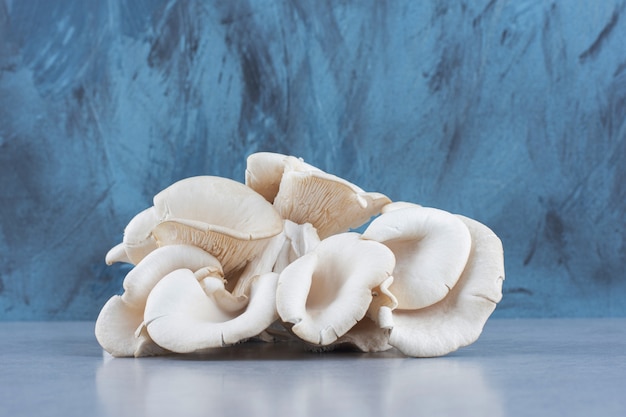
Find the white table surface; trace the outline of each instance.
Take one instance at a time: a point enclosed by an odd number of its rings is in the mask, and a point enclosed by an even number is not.
[[[605,416],[626,416],[626,319],[491,319],[478,342],[445,357],[430,359],[407,358],[395,351],[376,354],[362,354],[350,352],[310,353],[288,344],[244,344],[203,355],[116,359],[102,352],[93,335],[93,322],[0,322],[0,416],[152,416],[352,416]]]

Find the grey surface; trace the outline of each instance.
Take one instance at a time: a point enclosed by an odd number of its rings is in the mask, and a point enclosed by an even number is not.
[[[296,155],[367,190],[469,216],[487,224],[503,238],[507,265],[504,300],[494,314],[499,317],[540,316],[626,316],[626,61],[626,4],[624,0],[578,1],[501,0],[295,1],[251,0],[198,2],[179,0],[0,0],[0,320],[94,319],[107,298],[121,291],[121,281],[128,268],[104,266],[104,254],[122,238],[122,230],[133,215],[149,206],[153,195],[174,181],[190,175],[209,174],[243,180],[245,156],[255,151],[268,150]]]
[[[394,351],[376,354],[362,354],[350,352],[311,353],[287,344],[247,344],[217,350],[208,354],[135,359],[116,359],[102,353],[93,336],[93,322],[0,323],[0,416],[182,416],[331,416],[335,415],[352,416],[586,416],[620,417],[626,415],[626,319],[501,319],[488,322],[481,339],[473,345],[442,358],[424,359],[407,358]]]

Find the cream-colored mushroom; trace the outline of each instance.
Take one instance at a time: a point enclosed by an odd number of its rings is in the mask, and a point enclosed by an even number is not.
[[[226,178],[211,176],[200,176],[183,179],[169,186],[154,197],[154,206],[137,215],[126,228],[123,245],[128,258],[135,263],[139,261],[144,253],[154,249],[157,245],[162,246],[174,244],[191,244],[201,248],[218,258],[226,275],[243,268],[249,261],[262,252],[271,237],[278,235],[282,230],[282,219],[272,205],[267,202],[263,197],[245,185]],[[120,249],[116,247],[111,251],[107,261],[123,260]]]
[[[478,339],[487,320],[502,297],[502,284],[505,277],[503,251],[501,240],[486,226],[474,220],[461,216],[457,217],[468,227],[472,240],[472,247],[468,262],[458,282],[443,300],[426,308],[413,310],[393,309],[381,306],[379,324],[390,329],[390,344],[409,356],[424,357],[441,356],[473,343]]]
[[[250,155],[247,162],[246,177],[246,184],[264,196],[268,201],[272,202],[282,217],[299,224],[310,223],[316,228],[320,239],[363,225],[372,217],[380,213],[382,207],[390,202],[389,198],[380,193],[366,192],[352,183],[314,167],[295,157],[272,153],[263,152]]]
[[[110,354],[115,357],[133,357],[154,356],[167,353],[167,351],[155,344],[145,331],[145,326],[143,326],[143,309],[124,303],[119,295],[115,295],[107,301],[101,310],[96,321],[95,332],[96,338],[101,347]]]
[[[248,156],[245,174],[245,184],[263,196],[266,200],[273,203],[278,192],[283,175],[286,170],[292,170],[322,172],[321,170],[303,161],[302,159],[277,153],[267,152],[257,152]]]
[[[345,334],[359,321],[364,317],[373,298],[372,289],[378,286],[390,277],[395,263],[393,254],[385,245],[372,241],[362,240],[358,233],[343,233],[323,239],[314,250],[297,259],[281,272],[277,288],[276,301],[279,315],[284,322],[293,324],[291,331],[306,342],[318,345],[329,345]]]
[[[151,292],[146,305],[144,316],[148,332],[157,344],[173,352],[186,353],[200,351],[205,349],[230,345],[257,335],[262,332],[276,320],[275,296],[278,274],[271,272],[257,276],[250,284],[250,296],[236,297],[226,290],[222,280],[211,277],[198,281],[191,270],[180,269],[171,273],[158,283]]]
[[[373,297],[365,317],[360,320],[346,333],[330,345],[325,346],[323,350],[331,350],[340,347],[348,346],[353,348],[362,352],[379,352],[393,348],[389,343],[390,327],[382,326],[377,322],[380,313],[380,309],[384,306],[392,310],[397,307],[397,301],[394,295],[389,291],[389,287],[393,281],[393,277],[390,276],[372,290]]]
[[[123,242],[113,247],[107,254],[105,258],[106,263],[110,265],[116,262],[122,262],[131,263],[135,265],[139,263],[146,255],[154,250],[158,247],[156,240],[152,237],[152,230],[156,224],[160,221],[157,211],[154,206],[139,212],[128,224],[124,231]]]
[[[123,281],[124,293],[110,298],[101,310],[97,319],[95,327],[95,334],[98,341],[103,348],[113,356],[148,356],[163,353],[163,349],[155,345],[145,331],[143,323],[146,301],[150,292],[161,279],[171,272],[183,268],[189,268],[195,271],[199,271],[204,276],[223,277],[223,273],[220,265],[216,258],[199,248],[188,245],[173,245],[159,248],[150,253],[129,272]]]
[[[442,210],[403,203],[392,203],[385,208],[385,212],[371,222],[363,234],[363,238],[383,243],[392,250],[396,258],[396,265],[393,272],[394,281],[388,289],[397,299],[397,307],[401,309],[417,309],[427,307],[443,299],[456,284],[467,262],[471,247],[471,238],[467,226],[454,215]],[[399,208],[393,210],[394,205]]]

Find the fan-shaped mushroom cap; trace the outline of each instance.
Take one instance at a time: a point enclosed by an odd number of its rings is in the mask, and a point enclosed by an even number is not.
[[[470,230],[472,241],[472,247],[468,262],[458,282],[443,300],[426,308],[415,310],[392,309],[381,307],[381,322],[387,323],[391,330],[389,343],[407,355],[419,357],[430,357],[444,355],[476,341],[480,335],[486,321],[502,298],[502,284],[505,276],[502,244],[499,238],[486,226],[474,220],[461,216],[457,216]]]
[[[393,254],[386,246],[373,241],[362,240],[358,233],[342,233],[322,240],[314,250],[297,259],[283,270],[279,277],[276,299],[278,313],[283,321],[294,324],[291,331],[306,342],[319,345],[328,345],[342,336],[364,317],[372,300],[372,290],[390,276],[395,262]]]
[[[352,228],[356,228],[362,225],[372,217],[380,213],[382,207],[391,202],[384,194],[373,192],[366,192],[352,183],[314,167],[292,156],[269,153],[258,153],[249,156],[246,173],[246,184],[264,196],[268,201],[272,202],[282,217],[300,224],[311,223],[316,229],[321,239],[337,233],[345,232]]]
[[[110,265],[116,262],[125,262],[137,265],[146,255],[154,250],[158,247],[156,240],[152,237],[152,230],[156,224],[160,221],[158,214],[153,206],[140,212],[129,222],[124,231],[123,242],[112,248],[107,254],[105,258],[106,263]]]
[[[224,288],[223,281],[215,278],[207,278],[199,283],[190,270],[180,269],[169,274],[155,286],[148,299],[144,315],[148,333],[158,345],[174,352],[186,353],[233,344],[257,335],[271,325],[277,318],[275,306],[275,293],[278,274],[270,272],[259,276],[251,283],[249,300],[246,296],[235,297]]]
[[[133,219],[126,228],[123,244],[129,259],[135,264],[147,253],[158,246],[177,244],[191,244],[201,248],[218,258],[226,274],[241,268],[264,249],[268,239],[282,232],[282,219],[272,205],[249,187],[230,179],[211,176],[198,176],[184,179],[169,186],[154,197],[154,206],[142,212]],[[110,252],[111,256],[107,256],[107,261],[111,262],[119,259],[120,250],[116,247]]]
[[[396,258],[396,264],[393,274],[394,280],[388,290],[397,298],[398,309],[417,309],[426,307],[443,299],[459,279],[467,261],[471,247],[471,238],[467,227],[457,216],[442,210],[417,206],[407,206],[403,203],[399,209],[387,211],[372,221],[362,235],[363,239],[368,239],[383,243],[392,250]]]
[[[262,196],[240,183],[225,178],[205,176],[188,178],[169,187],[154,197],[155,207],[161,215],[162,221],[152,231],[159,245],[179,243],[189,243],[202,248],[216,257],[221,262],[225,275],[242,267],[257,255],[263,251],[269,239],[282,231],[283,223],[281,218],[274,208]]]
[[[274,201],[275,207],[283,217],[298,223],[311,223],[316,229],[321,240],[331,235],[347,231],[352,228],[357,228],[365,223],[373,216],[379,214],[382,207],[390,202],[386,196],[380,193],[365,192],[356,186],[340,178],[326,173],[289,171],[284,174],[280,189]]]
[[[287,170],[309,171],[324,172],[319,169],[303,161],[302,159],[277,153],[267,152],[258,152],[248,156],[245,174],[245,184],[263,196],[268,201],[273,203],[275,198],[278,193],[283,174]]]
[[[96,338],[102,348],[114,357],[132,357],[153,356],[167,353],[167,351],[155,344],[145,331],[143,324],[143,309],[125,303],[119,295],[115,295],[108,300],[101,310],[96,321],[95,332]]]
[[[150,253],[128,273],[124,280],[123,286],[125,291],[122,295],[116,295],[109,299],[100,312],[96,322],[95,329],[96,338],[102,347],[113,356],[147,356],[162,353],[162,349],[158,348],[142,330],[143,326],[145,304],[149,294],[156,284],[164,277],[171,272],[182,268],[190,268],[194,270],[200,270],[203,276],[223,277],[223,273],[220,265],[216,258],[199,248],[188,245],[173,245],[159,248]]]

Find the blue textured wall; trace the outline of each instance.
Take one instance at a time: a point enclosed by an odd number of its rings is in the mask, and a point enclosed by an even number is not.
[[[507,272],[503,299],[494,316],[626,316],[626,2],[622,0],[328,1],[68,1],[0,0],[0,319],[94,319],[105,300],[119,291],[127,266],[106,266],[102,260],[107,250],[121,239],[122,229],[134,214],[151,204],[151,196],[177,179],[198,174],[221,175],[242,181],[246,155],[266,149],[294,155],[372,191],[474,217],[492,227],[504,241]]]

